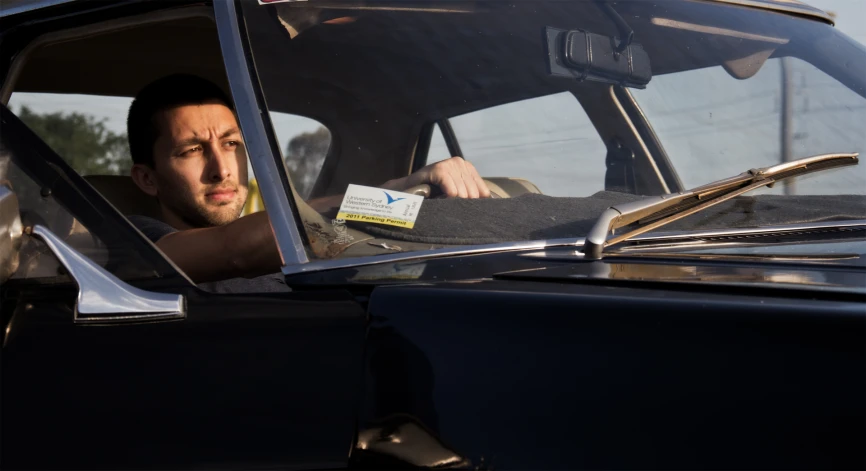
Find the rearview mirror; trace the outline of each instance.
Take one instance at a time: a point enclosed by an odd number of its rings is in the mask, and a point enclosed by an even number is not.
[[[11,189],[4,185],[0,185],[0,284],[5,283],[17,269],[19,264],[19,252],[23,227],[19,213],[19,207],[17,197]]]
[[[565,30],[548,27],[545,29],[549,69],[550,75],[566,77],[582,80],[590,80],[644,89],[652,77],[650,59],[641,44],[632,41],[625,44],[621,39],[579,30]]]

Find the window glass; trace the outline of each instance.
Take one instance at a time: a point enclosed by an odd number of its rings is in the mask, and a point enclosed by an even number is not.
[[[754,77],[743,80],[734,79],[721,66],[654,77],[648,89],[631,91],[652,124],[685,186],[691,188],[755,168],[775,165],[783,161],[783,143],[787,138],[791,160],[829,153],[857,152],[866,156],[866,134],[863,129],[866,118],[866,99],[808,63],[794,58],[769,59]],[[866,188],[866,166],[833,170],[833,178],[826,178],[829,172],[802,178],[764,191],[793,194],[857,194]],[[787,116],[783,105],[786,93],[790,104]],[[783,134],[782,127],[787,118],[789,132]]]
[[[318,177],[331,145],[331,133],[325,126],[313,119],[302,116],[278,112],[270,112],[270,117],[295,189],[302,198],[308,198]]]
[[[51,162],[51,156],[41,159],[32,159],[19,149],[39,148],[32,140],[23,140],[24,134],[17,123],[6,123],[0,141],[0,180],[7,181],[17,196],[21,218],[25,226],[43,225],[80,253],[121,279],[128,280],[176,276],[174,269],[142,241],[135,237],[135,231],[130,227],[123,227],[122,219],[102,211],[99,207],[83,202],[82,197],[70,179],[63,176],[66,172],[60,161]],[[31,238],[26,238],[21,250],[21,263],[11,279],[31,279],[52,278],[56,281],[70,281],[56,258],[46,251],[46,247]]]
[[[306,231],[309,251],[319,258],[345,258],[466,245],[532,240],[575,240],[585,237],[602,210],[639,196],[615,191],[605,192],[607,142],[627,141],[630,146],[641,145],[630,137],[643,133],[610,96],[611,87],[629,85],[686,186],[694,186],[780,161],[778,120],[780,69],[776,58],[764,64],[766,57],[792,56],[815,65],[793,61],[792,159],[807,155],[863,150],[863,75],[855,65],[863,64],[864,50],[827,24],[727,3],[622,1],[613,5],[616,17],[593,2],[543,0],[509,3],[507,8],[490,8],[477,2],[433,2],[436,7],[375,2],[375,8],[346,1],[320,8],[308,2],[278,2],[266,5],[256,0],[242,0],[243,15],[263,94],[271,110],[315,117],[330,127],[336,141],[313,200],[299,201],[299,229]],[[446,176],[425,173],[410,178],[419,129],[447,116],[464,156],[486,178],[517,185],[506,201],[428,198],[413,222],[375,218],[389,212],[371,195],[369,213],[346,223],[356,241],[376,239],[376,243],[341,244],[329,229],[350,184],[408,191],[419,180],[446,187]],[[664,227],[669,230],[726,229],[856,217],[865,186],[862,165],[813,175],[825,186],[812,188],[812,177],[797,181],[798,191],[830,194],[850,191],[860,198],[806,199],[828,211],[805,216],[800,198],[758,199],[763,208],[733,221],[707,215],[727,210],[722,206]],[[652,73],[636,75],[614,67],[588,71],[574,63],[565,49],[567,32],[584,31],[609,40],[595,41],[599,55],[623,33],[615,18],[624,18],[633,33],[633,52],[643,50]],[[667,162],[645,162],[642,155],[655,149],[653,143],[638,149],[612,156],[610,181],[633,178],[638,191],[652,196],[666,192],[658,174],[668,173]],[[450,157],[438,128],[432,137],[426,164]],[[294,133],[278,133],[283,149]]]
[[[531,181],[545,194],[553,196],[587,196],[604,189],[606,147],[578,101],[570,92],[555,94],[502,105],[451,118],[451,123],[465,158],[472,162],[483,177],[519,177]]]
[[[50,196],[42,197],[41,186],[31,178],[15,163],[8,167],[8,178],[19,202],[21,218],[24,225],[40,224],[48,228],[56,235],[101,266],[105,267],[109,259],[107,248],[100,238],[91,234],[67,211]],[[45,253],[44,247],[31,238],[27,237],[21,250],[21,263],[16,272],[12,275],[12,279],[60,278],[66,281],[71,281],[56,258]],[[122,267],[115,266],[113,271],[123,278],[123,273],[115,270]]]

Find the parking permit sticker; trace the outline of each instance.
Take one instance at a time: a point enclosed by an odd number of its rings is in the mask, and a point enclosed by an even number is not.
[[[336,218],[348,221],[357,221],[389,225],[412,229],[423,201],[422,196],[377,188],[350,184],[347,190]]]

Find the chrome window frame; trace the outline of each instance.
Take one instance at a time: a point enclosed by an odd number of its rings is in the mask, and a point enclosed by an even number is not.
[[[37,10],[44,9],[71,2],[75,0],[20,0],[16,1],[10,0],[5,0],[11,4],[11,6],[6,6],[0,9],[0,17],[5,17]]]
[[[276,147],[275,137],[257,79],[254,79],[255,70],[242,16],[238,14],[239,3],[234,0],[214,1],[213,7],[223,59],[239,123],[246,145],[249,160],[257,179],[263,202],[282,258],[283,272],[289,267],[309,264],[304,241],[304,237],[300,230],[300,216],[290,191],[288,172]],[[266,121],[272,132],[267,132]]]

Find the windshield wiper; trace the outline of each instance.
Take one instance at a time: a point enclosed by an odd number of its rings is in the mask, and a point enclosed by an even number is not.
[[[605,248],[680,219],[753,190],[766,186],[771,187],[777,182],[788,178],[839,167],[859,164],[858,153],[832,154],[814,156],[774,166],[750,170],[739,175],[682,192],[644,199],[608,208],[601,214],[585,239],[583,249],[584,257],[592,259],[600,259]],[[608,239],[608,235],[618,229],[632,224],[636,225],[626,232]]]

